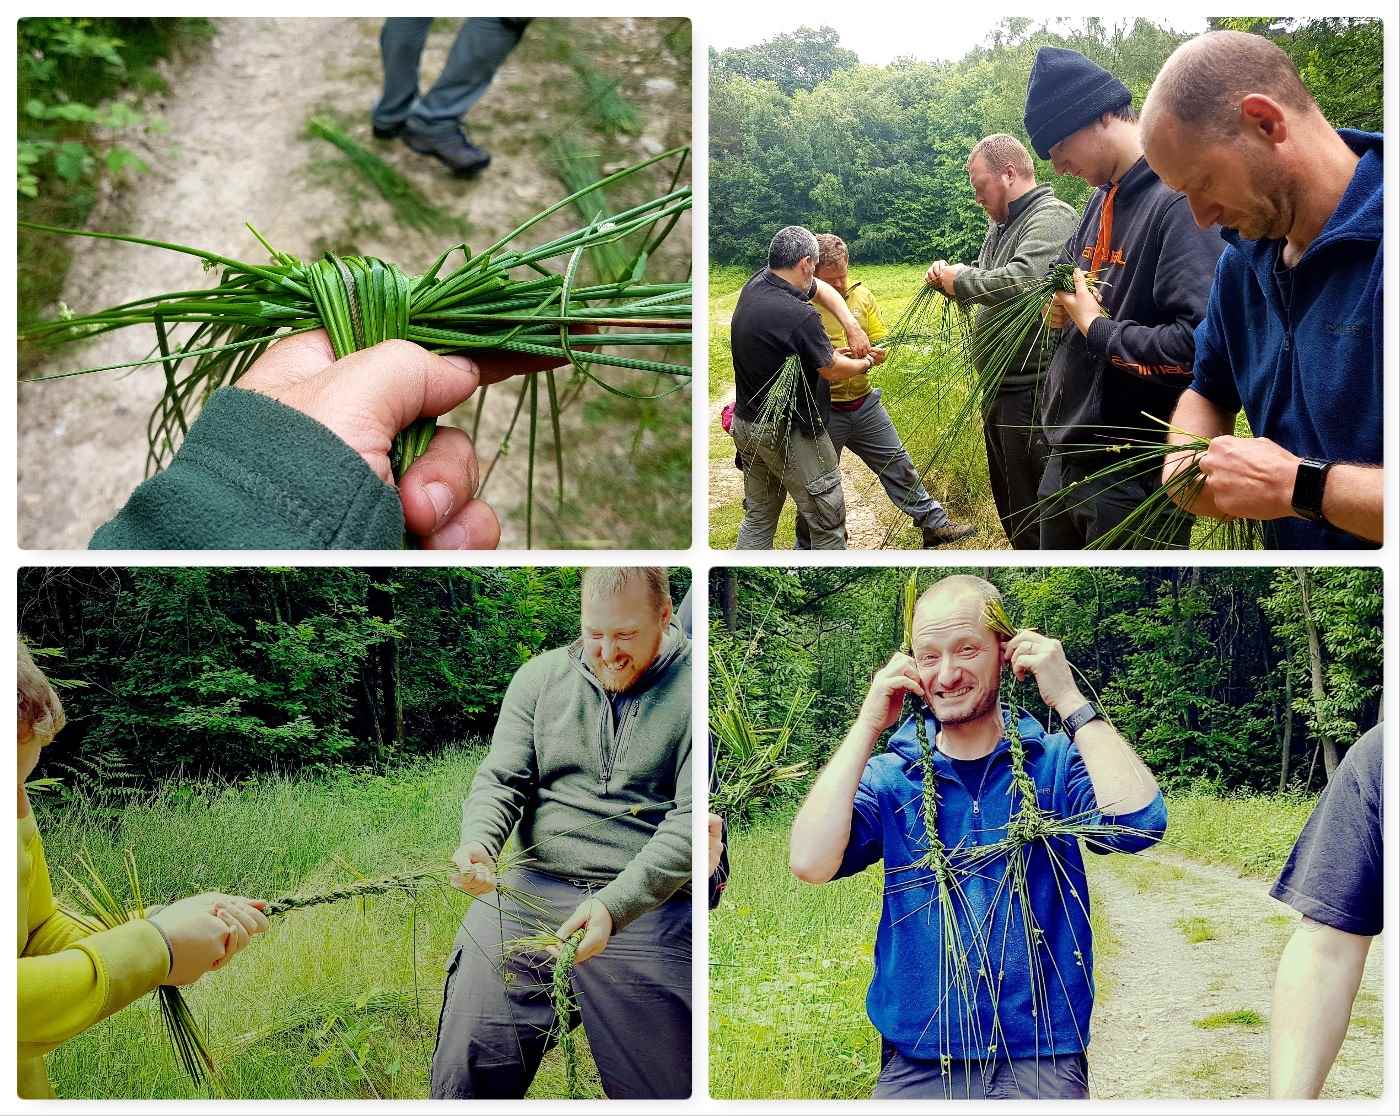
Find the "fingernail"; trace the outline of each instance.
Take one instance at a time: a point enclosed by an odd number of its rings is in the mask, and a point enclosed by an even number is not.
[[[448,525],[434,535],[433,541],[436,548],[441,549],[465,549],[467,542],[467,533],[465,528],[461,523]]]
[[[443,524],[453,509],[454,500],[451,490],[445,483],[435,481],[425,484],[424,489],[435,510],[437,526]]]
[[[443,356],[445,360],[464,371],[474,372],[478,371],[476,364],[469,358],[460,354],[451,354]]]

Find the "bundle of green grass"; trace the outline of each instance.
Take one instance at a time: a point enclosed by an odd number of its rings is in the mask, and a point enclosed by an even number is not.
[[[29,327],[21,336],[42,344],[68,343],[131,326],[154,327],[156,347],[147,359],[57,374],[45,380],[156,363],[165,370],[165,386],[148,425],[148,471],[165,465],[199,407],[216,388],[235,383],[275,339],[325,328],[337,358],[391,339],[407,339],[441,354],[495,350],[569,362],[580,376],[614,393],[634,394],[598,376],[599,366],[674,376],[682,387],[692,373],[688,363],[626,355],[638,347],[690,347],[692,282],[648,282],[646,265],[692,203],[691,188],[680,183],[689,148],[674,148],[588,184],[541,211],[475,255],[465,244],[450,245],[422,275],[410,276],[393,263],[370,257],[329,255],[308,263],[274,248],[248,226],[271,259],[266,265],[244,262],[201,249],[146,238],[20,222],[32,231],[137,243],[193,256],[222,273],[214,287],[153,295],[94,313],[70,314]],[[610,215],[600,209],[580,227],[534,247],[520,245],[524,234],[555,214],[650,167],[674,162],[668,188],[657,196]],[[628,274],[607,282],[582,284],[578,270],[586,252],[625,241],[631,250]],[[424,419],[396,437],[391,459],[397,479],[427,447],[435,422]],[[171,338],[171,328],[193,326],[181,340]],[[444,273],[450,259],[459,252],[462,262]],[[549,260],[563,262],[562,271],[544,267]]]

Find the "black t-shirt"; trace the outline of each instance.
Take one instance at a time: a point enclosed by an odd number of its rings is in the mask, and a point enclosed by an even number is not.
[[[731,322],[731,350],[735,371],[736,393],[735,416],[749,423],[757,420],[774,377],[788,358],[794,355],[801,361],[806,389],[798,391],[794,425],[809,435],[824,427],[830,418],[830,387],[818,372],[831,365],[834,351],[818,312],[809,301],[816,288],[803,292],[765,268],[751,277],[741,292]]]
[[[1348,933],[1373,937],[1383,930],[1383,858],[1382,833],[1383,766],[1382,728],[1379,724],[1361,737],[1339,764],[1302,831],[1271,894],[1314,921]]]

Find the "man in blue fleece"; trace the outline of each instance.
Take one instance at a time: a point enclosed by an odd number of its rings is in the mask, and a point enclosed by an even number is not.
[[[1162,68],[1144,105],[1141,131],[1146,157],[1163,181],[1186,194],[1197,223],[1222,225],[1227,246],[1217,267],[1205,318],[1196,333],[1194,376],[1173,414],[1173,425],[1212,442],[1199,464],[1207,479],[1191,510],[1201,515],[1265,519],[1273,545],[1286,548],[1360,548],[1383,540],[1383,151],[1382,135],[1332,128],[1303,84],[1291,59],[1265,37],[1219,30],[1192,40],[1179,48]],[[1234,438],[1235,415],[1243,408],[1255,438]]]
[[[851,730],[815,783],[792,825],[790,863],[793,873],[809,883],[826,883],[883,860],[886,884],[867,1010],[884,1043],[885,1058],[875,1098],[1085,1098],[1093,989],[1088,890],[1079,840],[1061,836],[1038,842],[1027,855],[1029,904],[1039,930],[1028,930],[1004,880],[1006,857],[979,862],[973,871],[959,872],[962,899],[953,905],[963,941],[984,943],[969,959],[973,992],[946,985],[935,879],[914,868],[928,845],[919,803],[925,778],[912,716],[890,738],[890,752],[871,757],[880,736],[900,718],[906,694],[913,694],[935,748],[933,777],[938,793],[938,837],[953,854],[1002,839],[1014,806],[1007,718],[1015,716],[1041,809],[1056,817],[1113,823],[1124,828],[1089,845],[1096,852],[1136,852],[1160,840],[1166,826],[1166,810],[1153,775],[1079,688],[1058,641],[1027,629],[1004,641],[986,626],[985,605],[1000,593],[981,578],[957,575],[942,579],[921,596],[914,615],[912,657],[897,652],[876,675]],[[1004,666],[1018,679],[1034,676],[1041,698],[1063,721],[1063,731],[1049,734],[1031,714],[1000,704],[1000,683]]]

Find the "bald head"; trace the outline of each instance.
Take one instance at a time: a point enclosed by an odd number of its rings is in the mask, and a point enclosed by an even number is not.
[[[989,601],[1001,601],[1002,597],[997,587],[985,579],[971,575],[951,575],[941,579],[925,590],[916,603],[915,614],[919,616],[932,612],[943,613],[951,610],[966,611],[971,615],[974,608],[980,617]]]
[[[1218,138],[1235,133],[1239,126],[1241,102],[1251,93],[1268,97],[1288,112],[1306,114],[1318,112],[1317,105],[1303,84],[1294,63],[1282,49],[1262,36],[1225,30],[1209,32],[1185,43],[1172,54],[1157,76],[1144,103],[1141,118],[1141,136],[1145,147],[1151,145],[1153,131],[1163,123],[1163,115],[1172,117],[1201,138]]]

